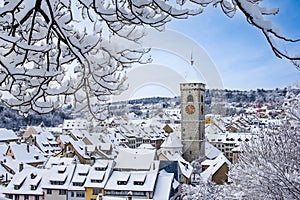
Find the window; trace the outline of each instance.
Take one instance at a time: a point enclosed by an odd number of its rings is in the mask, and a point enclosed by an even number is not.
[[[66,190],[60,189],[59,191],[59,195],[66,195]]]
[[[85,197],[85,192],[81,191],[80,191],[76,193],[76,197]]]
[[[34,196],[34,200],[39,200],[39,196]]]
[[[29,198],[29,196],[28,195],[24,195],[24,200],[28,200]]]
[[[15,196],[15,200],[19,200],[19,195],[16,194]]]
[[[205,101],[204,100],[204,98],[202,94],[201,96],[201,102]]]
[[[188,95],[187,100],[187,102],[193,102],[193,96],[192,95]]]
[[[14,189],[17,190],[18,190],[22,187],[19,185],[14,185]]]
[[[101,189],[93,189],[93,193],[91,194],[95,195],[99,195],[97,194],[101,193]]]
[[[140,181],[134,181],[134,185],[144,185],[144,182]]]
[[[97,179],[91,179],[91,183],[101,183],[102,181],[103,180]]]
[[[74,192],[71,192],[71,197],[74,197]]]
[[[81,182],[73,182],[73,186],[83,186],[83,183]]]
[[[120,185],[127,185],[127,181],[117,181],[117,184]]]
[[[47,194],[52,194],[52,190],[51,189],[47,189]]]

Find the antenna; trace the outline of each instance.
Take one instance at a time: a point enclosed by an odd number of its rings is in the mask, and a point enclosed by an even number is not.
[[[193,52],[191,52],[191,55],[190,62],[193,67],[194,62],[193,57]]]

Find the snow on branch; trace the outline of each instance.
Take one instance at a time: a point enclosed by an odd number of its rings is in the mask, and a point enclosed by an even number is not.
[[[300,41],[286,38],[279,33],[272,23],[265,20],[264,15],[278,14],[278,9],[263,9],[259,4],[261,0],[133,0],[104,0],[100,1],[84,0],[21,0],[17,1],[11,0],[0,0],[0,90],[8,94],[9,99],[4,100],[6,104],[25,113],[32,111],[40,113],[47,113],[67,99],[73,99],[80,110],[88,110],[95,118],[104,110],[100,104],[110,95],[119,93],[126,88],[124,84],[124,69],[128,67],[133,63],[140,63],[149,62],[144,57],[148,50],[138,50],[126,44],[131,42],[137,44],[144,35],[144,29],[150,27],[160,30],[173,18],[180,19],[185,19],[191,16],[201,14],[208,5],[219,6],[227,16],[233,17],[238,9],[244,14],[250,23],[262,31],[275,54],[279,57],[292,60],[297,67],[300,56],[290,56],[285,51],[281,51],[275,43],[274,38],[292,43]],[[126,39],[126,43],[120,43],[118,39]]]

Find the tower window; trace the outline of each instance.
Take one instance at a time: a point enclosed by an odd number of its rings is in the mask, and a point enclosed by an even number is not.
[[[193,102],[194,100],[193,101],[193,96],[192,95],[188,95],[187,100],[187,102]]]
[[[202,94],[201,96],[201,102],[205,101],[204,100],[204,98]]]

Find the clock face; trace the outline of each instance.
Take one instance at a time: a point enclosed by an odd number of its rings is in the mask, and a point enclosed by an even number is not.
[[[185,109],[188,114],[193,114],[195,111],[195,107],[192,105],[187,105]]]

